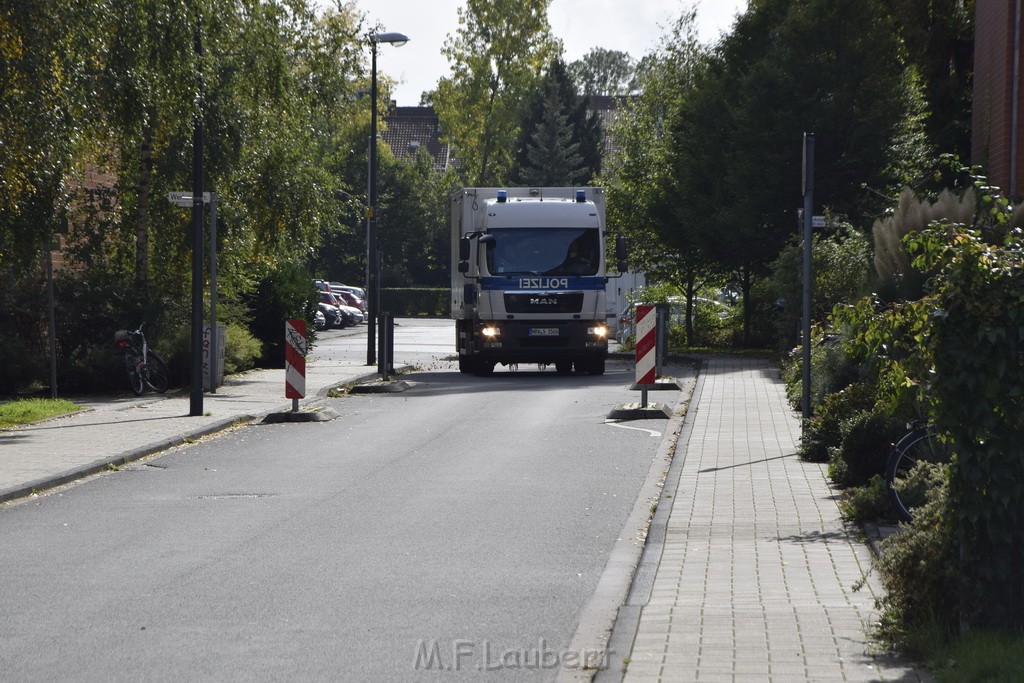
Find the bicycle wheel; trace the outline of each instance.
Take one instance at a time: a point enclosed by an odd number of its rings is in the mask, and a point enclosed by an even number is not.
[[[128,377],[130,389],[136,395],[141,395],[144,390],[144,385],[143,378],[139,370],[140,360],[134,352],[129,351],[125,354],[124,359],[125,367]]]
[[[152,389],[160,393],[164,392],[168,389],[169,383],[169,369],[164,360],[151,350],[147,350],[147,382]]]
[[[906,522],[912,521],[915,509],[927,502],[929,492],[939,486],[945,476],[945,464],[950,460],[946,445],[934,434],[919,430],[906,436],[893,448],[886,466],[885,477],[889,498],[893,508],[900,520]]]

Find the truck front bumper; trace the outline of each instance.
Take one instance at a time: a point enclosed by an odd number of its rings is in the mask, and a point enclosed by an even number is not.
[[[475,336],[478,343],[475,350],[481,357],[499,362],[542,363],[554,363],[561,360],[606,357],[608,350],[608,328],[603,322],[593,321],[517,321],[485,322],[479,325]]]

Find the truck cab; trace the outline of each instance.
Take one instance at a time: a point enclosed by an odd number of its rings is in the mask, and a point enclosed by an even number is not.
[[[553,364],[561,375],[575,370],[600,375],[604,371],[608,348],[605,302],[606,268],[604,210],[604,191],[600,188],[466,188],[452,196],[452,316],[456,321],[456,341],[460,371],[488,376],[497,364],[537,363],[542,365]]]

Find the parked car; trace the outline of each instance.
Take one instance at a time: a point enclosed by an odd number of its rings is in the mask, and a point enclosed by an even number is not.
[[[347,285],[337,282],[329,282],[330,290],[333,293],[343,295],[349,305],[357,306],[366,315],[366,302],[364,290],[360,288]]]
[[[364,301],[356,296],[352,292],[341,289],[337,289],[332,285],[332,293],[339,297],[342,301],[348,305],[358,309],[362,314],[365,319],[366,314],[366,305]]]
[[[362,288],[337,282],[330,282],[332,290],[341,289],[349,292],[353,294],[359,299],[365,301],[366,297],[365,292]]]
[[[345,327],[349,325],[355,324],[355,318],[351,313],[344,310],[336,296],[329,292],[325,291],[320,291],[320,306],[321,310],[328,309],[324,311],[327,318],[329,327]],[[327,315],[329,311],[332,315]]]
[[[327,319],[324,311],[318,308],[314,315],[314,328],[317,330],[322,330],[326,329],[327,325]]]

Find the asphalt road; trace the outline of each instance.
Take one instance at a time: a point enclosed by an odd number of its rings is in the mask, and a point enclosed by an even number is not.
[[[408,680],[551,679],[565,653],[656,456],[664,420],[611,425],[603,418],[615,404],[630,401],[631,367],[611,363],[605,377],[561,376],[532,366],[484,379],[461,374],[447,360],[453,337],[449,323],[403,325],[397,334],[397,360],[411,356],[423,370],[404,376],[413,387],[401,394],[353,395],[329,401],[342,417],[331,422],[249,426],[0,510],[0,677],[11,680],[260,679]],[[365,336],[324,335],[318,353],[365,353]]]

